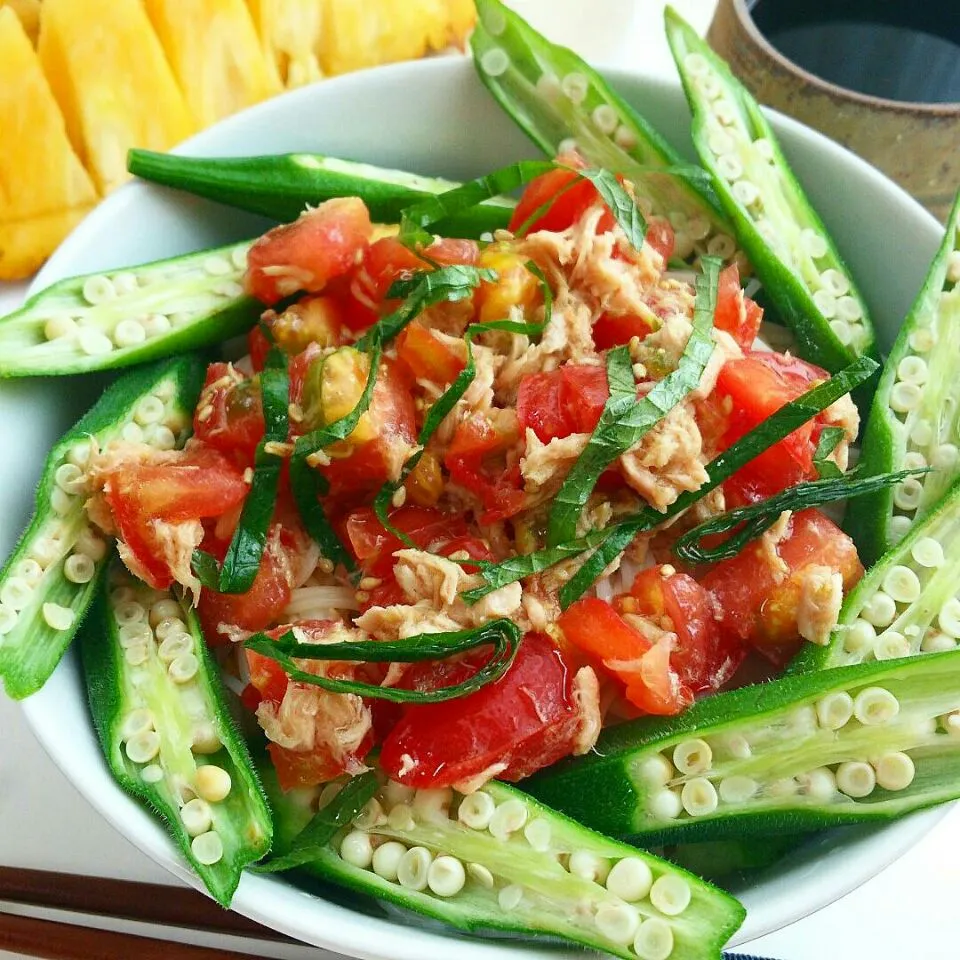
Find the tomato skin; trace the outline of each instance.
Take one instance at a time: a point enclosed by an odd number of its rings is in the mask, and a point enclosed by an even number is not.
[[[526,226],[526,234],[543,230],[558,232],[565,230],[579,219],[590,205],[596,201],[598,194],[592,183],[579,177],[576,171],[562,168],[549,171],[533,179],[524,190],[509,223],[509,230],[516,232],[542,206],[553,201],[541,216]],[[576,153],[569,153],[558,157],[557,162],[576,169],[582,169],[587,165]]]
[[[480,248],[477,242],[469,239],[447,238],[438,238],[423,251],[426,258],[442,265],[477,265],[480,261]]]
[[[733,262],[720,272],[714,323],[717,328],[725,331],[732,336],[743,350],[750,351],[758,334],[764,311],[752,300],[744,295],[740,282],[738,265]]]
[[[674,572],[668,575],[668,567],[658,566],[641,571],[632,584],[629,593],[616,599],[615,606],[621,613],[635,613],[661,621],[661,626],[677,634],[678,645],[670,652],[669,662],[681,681],[694,695],[715,691],[730,679],[745,657],[747,650],[743,644],[725,642],[715,618],[710,596],[699,583],[687,574]]]
[[[413,379],[425,379],[440,385],[451,384],[466,365],[466,361],[433,333],[417,321],[412,321],[397,337],[397,354],[399,362],[410,371]]]
[[[373,229],[366,206],[357,198],[335,198],[305,212],[296,221],[273,228],[255,242],[248,253],[248,266],[244,284],[250,294],[268,305],[299,291],[318,292],[331,280],[343,275],[353,266],[358,255],[367,247]]]
[[[675,247],[675,233],[671,224],[665,217],[653,217],[648,222],[648,229],[644,241],[659,254],[665,263],[672,257]]]
[[[523,508],[524,498],[518,465],[509,470],[488,461],[501,459],[502,455],[513,448],[517,438],[500,430],[483,414],[475,414],[458,425],[444,458],[451,480],[478,496],[485,510],[480,519],[482,523],[492,523],[513,516]]]
[[[651,333],[653,328],[645,319],[634,315],[618,315],[604,312],[598,319],[593,327],[593,339],[597,350],[604,350],[628,344],[633,337],[637,337],[642,340]]]
[[[253,465],[257,446],[266,431],[259,388],[257,382],[241,377],[228,363],[213,363],[208,366],[205,385],[194,416],[194,436],[209,446],[237,460],[240,464]]]
[[[584,598],[570,605],[560,616],[557,623],[569,643],[600,662],[602,671],[619,679],[626,685],[626,698],[646,713],[661,715],[672,715],[678,713],[692,702],[692,693],[680,681],[670,662],[670,649],[664,644],[653,645],[637,630],[625,621],[610,604],[597,598]]]
[[[521,430],[531,429],[543,443],[575,433],[589,433],[594,430],[609,396],[609,388],[605,369],[601,366],[569,364],[551,372],[533,374],[521,380],[517,398],[517,413]]]
[[[489,773],[509,781],[517,781],[573,752],[579,719],[572,692],[572,676],[560,651],[543,635],[529,634],[523,638],[513,664],[502,678],[463,698],[440,703],[407,706],[399,722],[384,739],[379,763],[391,778],[414,788],[449,787]],[[409,681],[417,689],[431,689],[463,679],[462,664],[423,665]],[[468,662],[473,673],[483,661],[472,657]],[[507,768],[493,772],[499,763],[505,763]],[[406,758],[414,760],[412,768]]]
[[[751,543],[735,557],[717,563],[701,580],[701,585],[711,597],[722,632],[750,645],[777,663],[785,663],[801,643],[797,628],[800,582],[804,570],[817,564],[841,573],[846,591],[864,574],[854,544],[835,524],[817,510],[810,509],[794,514],[791,518],[787,535],[777,545],[777,551],[787,567],[785,576],[779,579],[766,560],[758,543]]]
[[[829,376],[825,371],[800,359],[764,351],[747,351],[741,359],[729,360],[720,371],[714,395],[721,402],[727,401],[730,407],[726,431],[721,444],[725,449],[786,404]],[[814,476],[813,458],[818,431],[816,422],[808,422],[746,465],[725,484],[731,503],[755,502]]]

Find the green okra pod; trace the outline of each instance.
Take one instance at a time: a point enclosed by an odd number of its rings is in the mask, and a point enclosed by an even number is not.
[[[596,830],[648,843],[669,843],[796,833],[848,823],[886,820],[960,797],[960,652],[954,650],[929,656],[858,665],[792,676],[705,698],[675,718],[642,718],[604,731],[590,757],[564,761],[524,782],[525,790]]]
[[[731,72],[727,65],[670,6],[666,8],[666,32],[693,115],[693,142],[704,165],[711,174],[717,195],[769,298],[796,335],[799,354],[834,373],[859,355],[876,353],[875,338],[865,302],[826,229],[788,165],[770,125],[756,101]]]
[[[236,158],[199,158],[135,149],[129,152],[128,170],[139,177],[284,222],[295,220],[307,207],[335,197],[356,196],[363,200],[374,219],[387,223],[398,222],[403,209],[418,202],[457,187],[457,182],[322,155],[306,153]],[[446,236],[476,237],[508,225],[515,203],[509,198],[497,197],[441,221],[435,230]]]
[[[48,457],[38,486],[34,516],[0,573],[0,677],[9,696],[20,700],[40,689],[58,664],[84,616],[105,569],[110,548],[109,540],[95,527],[84,509],[89,494],[85,475],[93,456],[118,442],[139,442],[163,451],[181,445],[189,434],[193,411],[203,381],[204,365],[195,357],[185,357],[136,370],[119,379],[107,389],[92,409],[55,445]]]
[[[373,772],[351,781],[314,816],[313,797],[279,791],[271,768],[262,773],[275,813],[281,865],[295,865],[320,878],[469,931],[489,930],[532,938],[547,935],[632,960],[705,960],[719,957],[721,948],[742,922],[744,910],[732,897],[668,862],[584,828],[513,787],[492,781],[467,797],[452,790],[414,790],[392,782],[382,783]]]
[[[61,280],[30,297],[21,309],[0,319],[0,378],[81,373],[123,367],[212,345],[250,329],[264,308],[244,292],[243,281],[250,241],[164,260]]]
[[[956,360],[960,349],[960,193],[947,220],[944,239],[893,346],[878,385],[861,445],[860,468],[866,475],[898,470],[906,466],[934,468],[924,477],[906,481],[897,488],[879,491],[850,504],[843,524],[856,543],[863,562],[869,566],[906,535],[911,526],[932,511],[960,473],[960,454],[957,443],[960,429],[960,381],[956,374]]]
[[[156,591],[140,582],[115,561],[81,637],[81,650],[92,716],[111,772],[121,787],[161,815],[183,853],[215,899],[227,907],[245,866],[261,859],[271,847],[272,818],[246,746],[227,708],[218,667],[206,648],[196,615],[189,603],[173,592]]]

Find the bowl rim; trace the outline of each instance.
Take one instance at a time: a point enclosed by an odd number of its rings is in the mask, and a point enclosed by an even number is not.
[[[865,93],[833,83],[808,70],[784,54],[771,43],[755,22],[745,0],[729,0],[729,6],[736,20],[749,39],[761,52],[785,71],[793,75],[818,91],[833,98],[892,113],[918,115],[928,118],[953,119],[960,120],[960,101],[929,102],[925,101],[902,101]],[[720,0],[714,20],[721,15],[724,0]]]
[[[509,956],[533,958],[539,945],[532,941],[464,938],[453,931],[438,930],[430,920],[420,926],[373,918],[273,878],[244,871],[231,908],[269,927],[335,952],[371,960],[447,960],[455,948],[458,960],[492,960]],[[112,781],[110,795],[101,795],[83,767],[57,743],[58,728],[50,722],[46,701],[55,699],[57,691],[51,686],[21,703],[30,728],[52,760],[99,813],[140,850],[185,883],[206,894],[201,881],[186,864],[164,830]],[[751,926],[749,918],[727,946],[745,943],[804,918],[845,895],[898,859],[950,812],[950,803],[890,823],[861,829],[858,836],[884,831],[886,843],[872,846],[870,858],[856,857],[857,869],[835,869],[816,879],[815,892],[806,898],[800,908]],[[459,58],[440,58],[379,67],[323,81],[324,95],[350,96],[353,88],[406,82],[408,75],[422,81],[422,74],[431,73],[431,83],[473,72],[471,61]],[[159,189],[153,185],[134,181],[123,186],[95,208],[64,242],[30,285],[29,296],[59,277],[59,262],[85,246],[87,233],[93,233],[102,218],[112,218],[114,207],[141,192]],[[898,192],[915,210],[916,215],[942,231],[942,225],[900,187],[860,157],[809,127],[770,109],[778,127],[815,142],[829,156],[845,155],[863,177]],[[253,106],[191,137],[175,149],[175,153],[201,152],[210,133],[235,135],[261,114],[270,114],[278,101],[309,104],[318,87],[310,85]],[[680,81],[623,69],[602,69],[603,75],[613,83],[639,84],[669,95],[680,92]],[[315,923],[318,898],[328,920],[340,916],[346,923]],[[554,957],[572,960],[581,954],[553,952]]]

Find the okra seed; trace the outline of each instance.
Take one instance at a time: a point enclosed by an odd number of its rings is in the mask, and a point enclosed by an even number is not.
[[[552,72],[544,72],[538,78],[536,84],[536,88],[539,95],[546,100],[554,103],[561,92],[559,79]]]
[[[406,846],[398,841],[389,841],[380,845],[372,853],[372,867],[377,876],[391,882],[396,882],[398,877],[398,869],[400,862],[407,851]]]
[[[112,279],[116,292],[120,295],[125,295],[135,292],[138,288],[137,278],[134,274],[126,272],[122,272],[114,275]]]
[[[685,55],[684,60],[684,66],[688,75],[695,78],[707,75],[711,72],[710,67],[706,59],[702,54],[695,52],[690,52]]]
[[[902,658],[910,655],[912,651],[910,643],[904,635],[896,631],[888,630],[881,634],[877,639],[873,652],[875,658],[879,661]]]
[[[30,602],[33,596],[33,588],[28,581],[20,577],[12,576],[5,582],[0,590],[0,603],[12,610],[18,612],[24,609]]]
[[[191,845],[192,852],[197,861],[203,865],[211,866],[219,862],[223,857],[224,852],[222,838],[214,831],[210,831],[194,838]]]
[[[420,820],[430,823],[445,823],[449,818],[449,809],[452,799],[453,791],[447,787],[440,789],[424,789],[418,790],[414,798],[412,806],[414,812]]]
[[[46,340],[51,341],[67,337],[73,336],[79,329],[74,319],[68,315],[58,315],[47,320],[44,326],[44,335]]]
[[[606,880],[606,888],[611,894],[629,902],[635,902],[643,899],[649,892],[653,882],[653,877],[650,869],[646,862],[638,857],[625,857],[612,866]]]
[[[723,154],[718,156],[715,163],[718,174],[724,179],[732,183],[739,180],[743,175],[744,171],[742,163],[736,155],[732,154]]]
[[[118,323],[113,332],[113,341],[118,348],[128,348],[136,346],[143,343],[146,339],[146,333],[143,327],[138,321],[131,319],[125,319]]]
[[[550,847],[552,836],[552,831],[549,821],[539,818],[527,823],[523,830],[524,836],[532,849],[538,852],[546,852]]]
[[[625,904],[619,903],[604,903],[599,906],[595,918],[595,922],[598,932],[612,942],[623,945],[631,943],[639,927],[639,918],[636,911]]]
[[[768,162],[773,162],[775,158],[775,153],[772,142],[768,138],[762,137],[753,141],[753,146],[757,154],[764,160]],[[823,254],[817,254],[812,251],[807,251],[813,256],[821,256],[826,253],[826,245],[824,241],[824,247]]]
[[[29,585],[34,588],[43,576],[43,569],[35,559],[27,558],[17,563],[13,570],[13,575],[23,580]]]
[[[826,255],[828,249],[826,241],[822,235],[815,230],[809,227],[802,230],[800,236],[800,241],[802,249],[813,259],[819,259]],[[759,141],[756,141],[754,147],[759,147]]]
[[[885,592],[896,602],[907,604],[914,602],[920,596],[921,588],[919,580],[915,572],[905,565],[896,565],[891,568],[883,579],[882,586]]]
[[[145,431],[144,438],[150,445],[160,450],[172,450],[176,445],[176,439],[174,434],[166,425],[158,424]]]
[[[95,563],[90,557],[82,553],[75,553],[67,558],[64,564],[64,575],[67,580],[76,584],[86,584],[92,580],[96,572]]]
[[[136,423],[132,421],[124,425],[121,435],[126,442],[133,444],[139,444],[143,442],[143,429]]]
[[[957,640],[939,632],[931,632],[926,635],[922,641],[920,647],[921,651],[927,653],[943,652],[957,648]]]
[[[376,798],[371,798],[353,819],[353,825],[359,829],[366,830],[370,830],[387,822],[387,817],[382,806]]]
[[[227,275],[233,272],[233,268],[230,262],[222,256],[211,256],[204,259],[202,265],[205,272],[212,276],[222,276]]]
[[[915,775],[915,766],[911,757],[904,752],[890,752],[880,757],[875,766],[876,776],[876,782],[881,788],[892,791],[899,791],[907,788],[913,782]]]
[[[859,692],[854,699],[854,715],[863,725],[881,725],[893,719],[898,715],[900,707],[898,699],[887,689],[880,687],[869,687]]]
[[[189,682],[196,676],[199,669],[199,659],[192,653],[187,653],[178,657],[170,663],[168,670],[168,674],[173,681],[178,684],[184,684]]]
[[[952,283],[960,283],[960,251],[954,250],[948,255],[946,263],[946,279]]]
[[[817,800],[826,801],[833,799],[836,792],[836,778],[833,772],[827,767],[819,767],[800,775],[796,779],[803,793]]]
[[[929,372],[927,363],[920,357],[912,355],[908,355],[901,360],[897,368],[897,374],[900,380],[920,385],[924,384],[928,377]]]
[[[100,275],[95,275],[86,279],[83,285],[82,292],[84,297],[90,305],[97,305],[115,299],[117,292],[115,286],[108,276]]]
[[[13,630],[17,622],[17,612],[6,604],[0,603],[0,637],[7,635]]]
[[[147,338],[153,338],[169,332],[172,328],[172,324],[166,315],[157,313],[153,313],[141,318],[140,322],[145,332]]]
[[[872,650],[877,636],[875,627],[865,619],[858,618],[843,631],[844,650],[851,654],[865,655]]]
[[[90,356],[106,355],[113,350],[113,343],[108,337],[97,329],[92,327],[78,329],[77,340],[82,352]]]
[[[800,785],[795,778],[782,778],[771,782],[765,787],[764,792],[767,796],[774,798],[784,798],[794,796],[800,790]]]
[[[904,469],[924,469],[927,465],[927,460],[924,454],[918,451],[910,451],[905,454],[903,463]]]
[[[619,123],[619,118],[615,109],[608,104],[603,103],[597,106],[592,113],[592,118],[595,125],[600,132],[608,136],[614,133]]]
[[[908,477],[894,488],[893,500],[896,507],[906,511],[916,510],[922,497],[923,487],[920,481],[914,477]]]
[[[663,789],[653,794],[648,803],[649,812],[654,819],[663,820],[677,819],[682,811],[682,804],[679,792],[669,789]]]
[[[178,617],[167,617],[158,622],[154,631],[157,639],[162,643],[170,637],[187,634],[188,638],[186,623]],[[168,659],[172,659],[182,651],[178,651],[178,653]],[[163,654],[161,651],[161,659],[165,659]],[[190,649],[189,645],[186,649]]]
[[[672,952],[674,944],[673,932],[669,924],[660,918],[652,917],[641,923],[634,940],[633,947],[640,960],[666,960]]]
[[[93,444],[96,442],[91,439],[76,442],[69,450],[66,458],[68,462],[82,469],[88,465],[94,452]]]
[[[609,861],[604,857],[595,854],[587,850],[577,850],[570,853],[568,868],[572,875],[600,884],[605,883],[611,868]]]
[[[710,222],[707,217],[698,215],[693,217],[688,220],[685,231],[691,241],[701,241],[707,238],[710,232]]]
[[[481,864],[477,863],[469,863],[466,869],[469,876],[486,889],[492,890],[495,884],[494,877],[488,868]]]
[[[896,515],[890,518],[888,530],[891,541],[894,545],[900,542],[907,535],[913,523],[909,517],[902,515]]]
[[[466,873],[463,865],[457,858],[447,855],[440,855],[430,864],[427,874],[427,884],[431,891],[438,896],[446,898],[454,896],[462,890],[466,881]]]
[[[863,308],[859,301],[854,297],[847,295],[837,299],[837,316],[842,319],[850,323],[855,323],[863,319]]]
[[[816,307],[823,316],[828,319],[835,318],[837,307],[836,299],[830,291],[823,289],[818,289],[813,293],[812,298]]]
[[[78,537],[75,546],[75,552],[86,556],[96,564],[105,558],[108,548],[107,543],[100,537],[95,534],[90,528],[84,528]]]
[[[54,487],[51,492],[50,503],[53,510],[58,516],[65,516],[71,511],[76,500],[75,496],[67,493],[59,487]]]
[[[460,822],[469,827],[476,830],[483,830],[487,828],[496,809],[496,803],[490,795],[482,791],[478,791],[464,797],[460,804],[457,815]]]
[[[143,782],[152,785],[159,783],[164,779],[164,775],[163,768],[157,764],[149,764],[141,770],[140,776]]]
[[[409,805],[400,803],[394,806],[390,811],[388,815],[388,823],[391,829],[402,832],[407,832],[415,829],[415,821],[413,816],[412,809]]]
[[[665,786],[674,776],[676,771],[670,761],[660,752],[643,761],[638,772],[641,780],[646,786],[653,788]]]
[[[935,469],[947,471],[951,470],[955,467],[960,456],[960,451],[956,445],[950,443],[946,443],[938,446],[934,451],[931,457],[931,464]]]
[[[756,794],[758,786],[756,781],[749,777],[741,775],[732,775],[721,780],[719,786],[719,797],[724,803],[733,804],[743,803],[751,799]]]
[[[728,127],[736,125],[737,113],[731,101],[725,97],[720,97],[715,100],[713,104],[713,113],[717,121],[721,124]]]
[[[728,259],[733,256],[736,251],[736,242],[732,237],[726,234],[717,234],[711,237],[707,244],[707,253],[713,256],[717,256],[723,259]]]
[[[841,792],[854,799],[860,799],[871,794],[876,784],[876,775],[872,767],[867,763],[859,761],[849,761],[839,764],[836,773],[836,779],[837,785]]]
[[[675,232],[674,255],[681,259],[685,259],[691,255],[694,251],[695,247],[693,239],[686,230]]]
[[[195,726],[192,733],[191,751],[199,755],[210,755],[219,751],[222,745],[214,725],[209,722],[202,722]]]
[[[697,777],[684,784],[681,793],[681,803],[688,814],[693,817],[709,815],[717,810],[718,802],[717,790],[707,778]]]
[[[953,737],[960,737],[960,711],[954,711],[939,718],[942,727],[945,733]]]
[[[557,150],[557,155],[561,156],[577,152],[579,148],[576,139],[571,137],[569,137],[560,141]]]
[[[502,75],[510,68],[510,58],[502,48],[494,47],[484,52],[480,59],[480,66],[486,74],[492,77],[497,77]]]
[[[194,318],[194,314],[183,311],[179,311],[170,314],[169,317],[171,323],[174,328],[180,328],[192,322]]]
[[[922,392],[919,386],[915,383],[901,380],[894,385],[890,393],[890,406],[896,413],[906,413],[916,408],[922,398]]]
[[[840,297],[849,292],[850,288],[849,279],[841,272],[832,268],[824,271],[820,276],[820,280],[822,287],[830,292],[836,297]]]
[[[864,620],[878,628],[883,628],[891,624],[896,614],[896,605],[892,597],[880,589],[865,602],[861,614]]]
[[[57,486],[67,494],[74,495],[83,491],[83,474],[80,468],[74,464],[66,462],[60,465],[55,472],[54,476],[54,480]]]
[[[218,295],[228,299],[235,299],[243,295],[244,289],[242,285],[234,280],[225,280],[214,285],[213,292]]]
[[[340,847],[340,855],[343,860],[351,865],[360,869],[367,869],[371,866],[373,858],[373,847],[369,835],[359,831],[352,831],[343,838]]]
[[[405,785],[393,780],[388,780],[383,789],[382,795],[386,805],[390,807],[397,804],[407,804],[411,803],[415,796],[416,792],[414,788]]]
[[[909,337],[909,346],[918,353],[925,353],[931,350],[937,341],[934,332],[928,328],[918,328]]]
[[[711,71],[695,79],[695,84],[697,88],[703,95],[707,99],[711,101],[715,100],[722,95],[723,89],[718,79]]]
[[[186,802],[180,811],[181,820],[186,831],[192,838],[208,832],[212,824],[212,811],[206,800],[197,797]]]
[[[846,320],[837,318],[829,321],[829,326],[840,343],[844,345],[851,345],[853,338],[853,332],[849,324]]]
[[[691,890],[689,884],[679,876],[668,874],[663,874],[652,885],[649,896],[652,905],[659,911],[669,916],[675,916],[681,914],[689,905],[691,898]]]
[[[154,729],[154,718],[152,713],[146,709],[139,708],[131,711],[124,719],[119,730],[120,739],[125,742],[143,733]]]
[[[172,618],[180,618],[182,615],[182,609],[180,605],[176,600],[170,598],[166,598],[156,602],[151,605],[149,613],[149,620],[151,627],[156,628],[161,621]]]
[[[134,416],[137,423],[144,426],[160,422],[163,418],[165,414],[165,406],[163,402],[157,398],[152,396],[146,396],[137,405]]]
[[[508,912],[516,909],[520,904],[523,898],[523,887],[514,884],[503,888],[498,895],[498,902],[501,909]]]
[[[581,104],[585,99],[589,89],[589,83],[586,77],[582,74],[576,72],[572,72],[561,78],[561,89],[565,96],[574,104]]]
[[[427,887],[427,882],[428,873],[433,857],[429,850],[421,846],[416,846],[409,849],[400,859],[397,870],[397,878],[400,885],[407,889],[422,891]]]
[[[924,447],[928,446],[931,442],[933,438],[933,429],[931,424],[928,420],[920,418],[915,421],[910,433],[910,438],[912,442],[919,446]]]
[[[707,771],[711,768],[713,756],[711,746],[701,739],[692,739],[678,744],[673,750],[673,764],[682,775],[695,775]]]
[[[146,610],[142,605],[134,600],[128,599],[115,600],[114,617],[118,624],[122,626],[129,624],[138,623],[146,620]]]
[[[722,747],[730,756],[736,759],[747,759],[752,756],[752,751],[749,743],[743,735],[737,734],[730,734],[722,739]]]
[[[520,800],[510,799],[499,805],[491,816],[488,828],[492,836],[499,840],[506,840],[514,832],[522,829],[526,822],[528,816],[526,807]]]
[[[147,643],[140,642],[131,644],[126,647],[124,651],[124,657],[126,662],[130,665],[135,667],[143,664],[149,659],[149,648]]]
[[[788,713],[786,720],[787,730],[796,735],[806,736],[816,731],[818,724],[816,711],[813,706],[808,704],[797,707]]]
[[[158,733],[153,730],[145,730],[126,741],[125,751],[129,759],[134,763],[145,764],[154,759],[160,751],[161,739]]]
[[[960,600],[954,597],[947,600],[940,609],[937,622],[942,632],[955,639],[960,639]],[[0,599],[2,599],[2,594],[0,594]]]
[[[45,622],[50,628],[59,632],[64,632],[70,630],[73,626],[76,618],[74,612],[71,608],[55,603],[47,602],[42,605],[42,615]]]
[[[854,704],[853,699],[845,690],[828,694],[821,699],[816,705],[817,718],[821,727],[830,730],[839,730],[849,722],[853,715]]]
[[[758,189],[752,182],[745,179],[741,179],[734,183],[732,188],[732,192],[734,196],[744,207],[748,208],[756,204],[760,197],[760,193]]]
[[[733,152],[736,148],[736,144],[733,138],[727,131],[722,128],[714,128],[708,133],[707,140],[707,146],[714,155],[719,156]]]

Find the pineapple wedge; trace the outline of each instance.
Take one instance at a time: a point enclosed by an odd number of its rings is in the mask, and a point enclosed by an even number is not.
[[[324,10],[323,0],[247,0],[266,58],[274,64],[281,83],[287,88],[295,88],[320,79],[324,76],[320,63],[323,36]]]
[[[40,0],[0,0],[0,8],[8,6],[17,14],[31,42],[36,45],[39,32],[40,14]]]
[[[275,65],[264,56],[250,13],[242,0],[145,0],[145,8],[167,55],[193,114],[201,126],[206,126],[277,93],[282,89]]]
[[[10,7],[0,8],[0,195],[0,280],[20,279],[34,272],[97,199],[96,191],[69,142],[62,115],[23,25]]]
[[[126,152],[132,146],[166,150],[195,131],[196,126],[139,0],[43,0],[39,46],[41,62],[66,119],[68,135],[103,195],[127,179]]]

